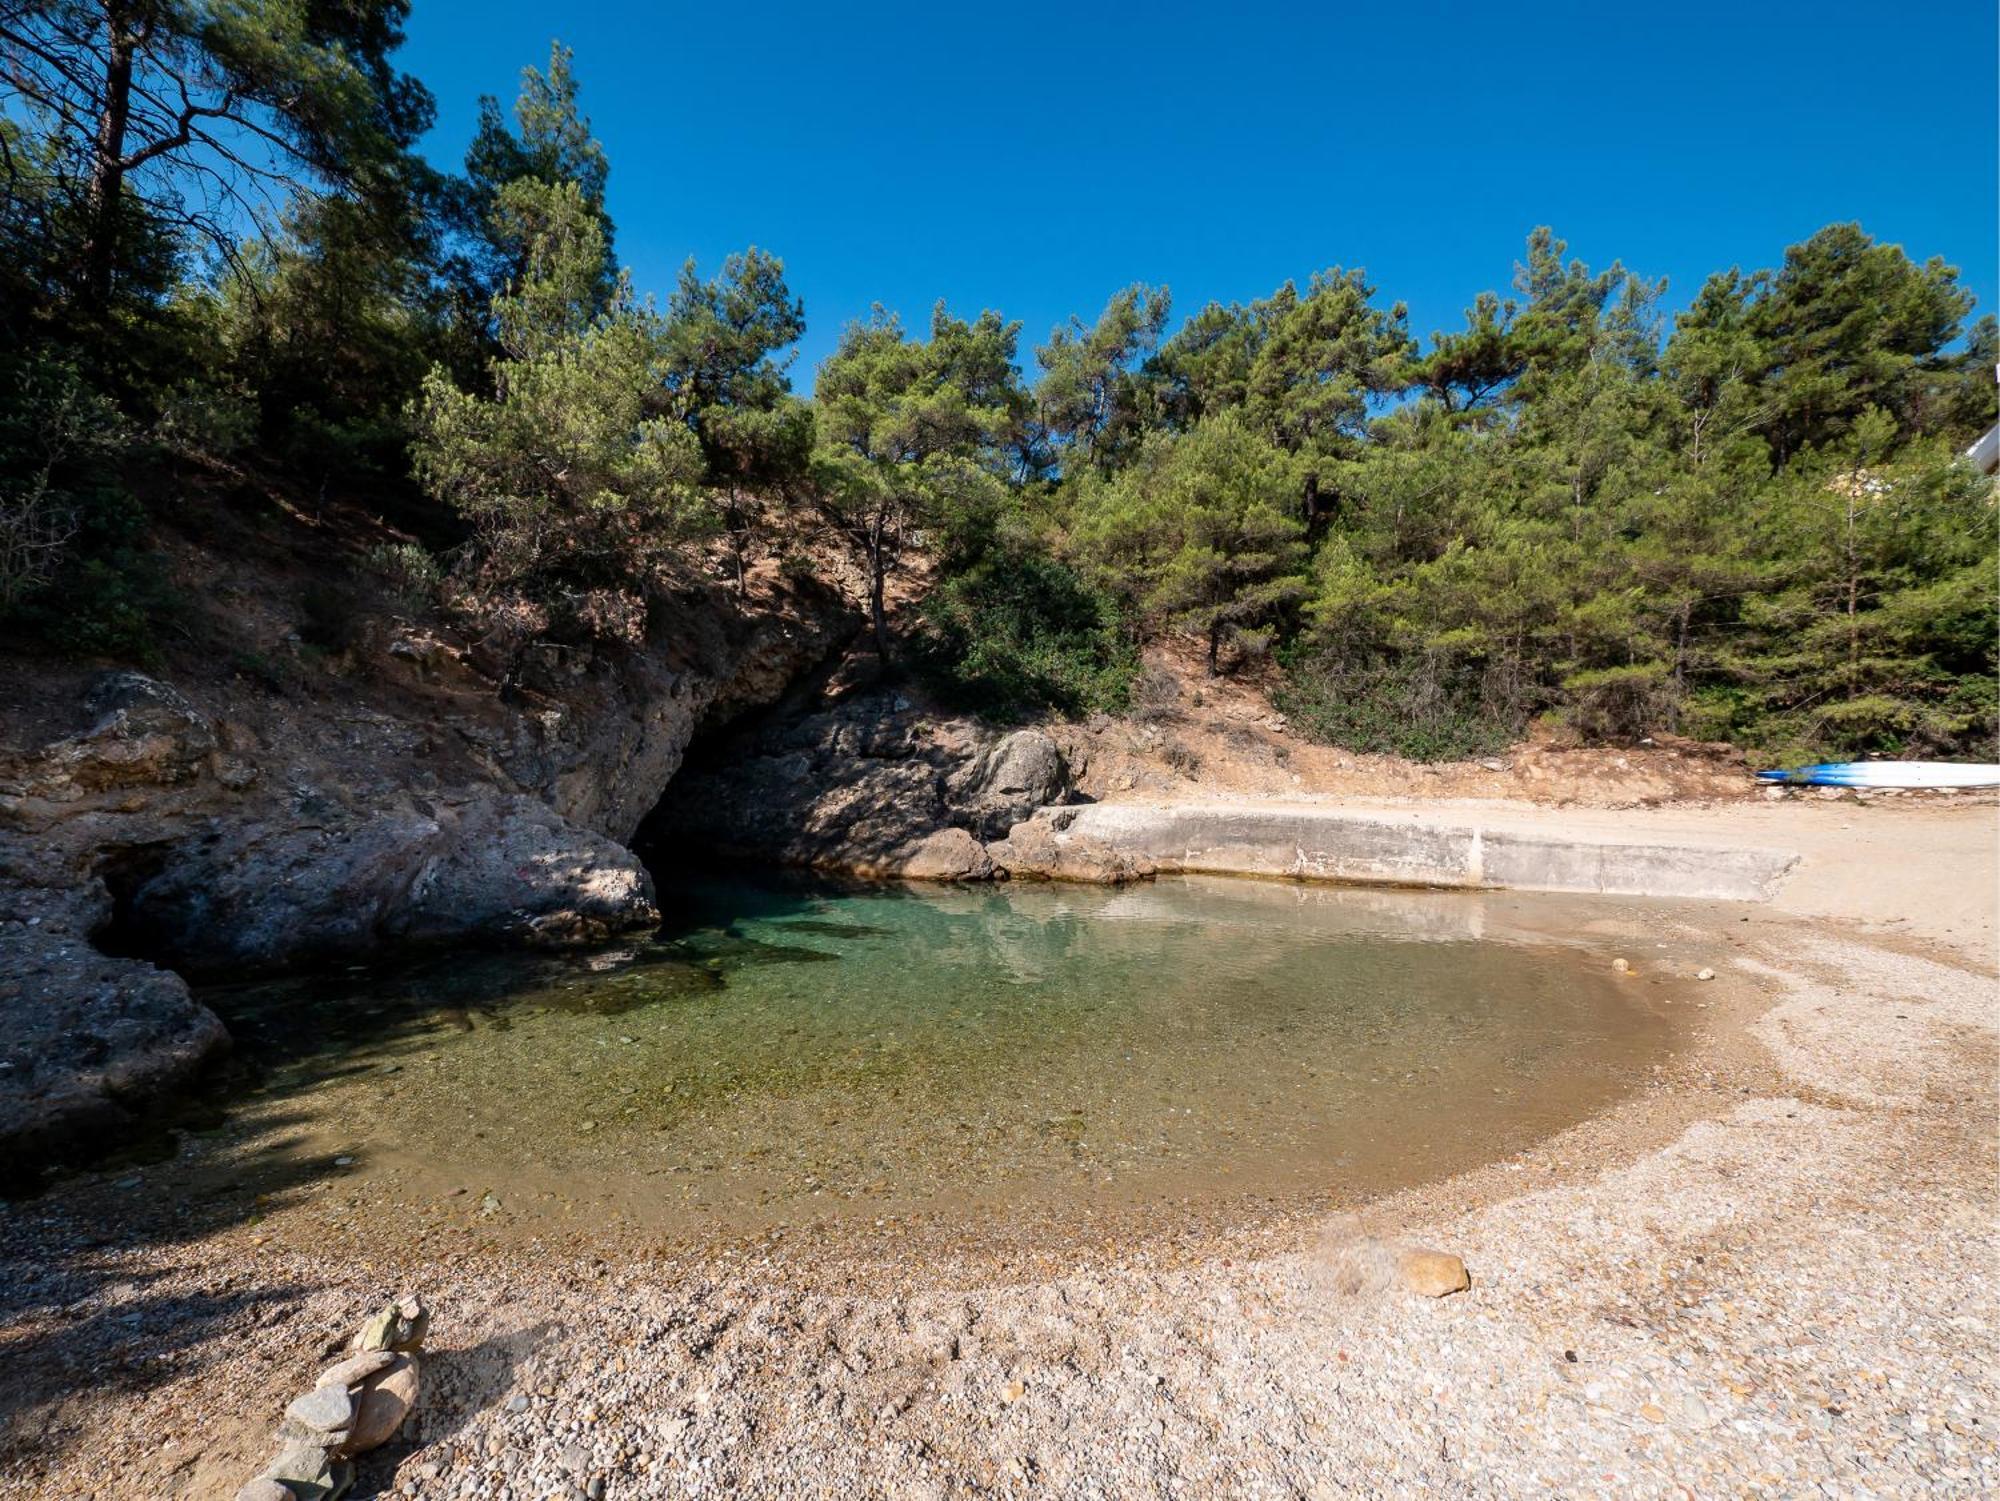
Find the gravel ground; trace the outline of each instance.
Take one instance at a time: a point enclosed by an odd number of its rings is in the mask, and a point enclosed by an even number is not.
[[[111,1226],[85,1231],[60,1191],[0,1219],[0,1494],[11,1497],[225,1496],[257,1466],[280,1408],[383,1291],[412,1285],[437,1309],[418,1431],[369,1459],[356,1494],[418,1498],[821,1496],[1308,1497],[1343,1495],[1899,1496],[2000,1494],[2000,1352],[1996,1346],[1995,981],[1991,971],[1823,930],[1744,943],[1733,958],[1751,1036],[1776,1063],[1666,1121],[1664,1099],[1636,1105],[1468,1179],[1387,1200],[1350,1219],[1258,1227],[1190,1254],[1066,1244],[1013,1266],[903,1258],[892,1271],[742,1248],[696,1261],[529,1251],[330,1254],[236,1224],[131,1245]],[[1433,1302],[1395,1287],[1390,1252],[1404,1242],[1455,1250],[1473,1270],[1471,1291]]]

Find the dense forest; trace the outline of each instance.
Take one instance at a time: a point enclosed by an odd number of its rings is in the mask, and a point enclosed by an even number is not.
[[[1018,322],[936,308],[918,329],[883,311],[847,328],[807,394],[793,389],[790,352],[806,325],[780,259],[755,248],[645,290],[619,269],[607,174],[564,50],[525,72],[511,109],[488,97],[461,169],[442,172],[417,152],[434,111],[424,86],[395,69],[404,4],[185,6],[96,1],[0,6],[0,618],[16,651],[147,660],[182,602],[147,546],[157,507],[227,473],[294,495],[361,494],[409,540],[377,548],[366,564],[401,606],[576,638],[643,639],[650,598],[702,578],[725,593],[761,563],[805,570],[837,544],[870,582],[875,646],[888,670],[921,674],[944,700],[996,717],[1120,707],[1147,639],[1184,636],[1216,673],[1264,673],[1298,730],[1332,742],[1429,758],[1471,755],[1546,724],[1591,741],[1677,732],[1771,753],[1991,754],[1996,730],[1996,521],[1993,487],[1958,456],[1996,416],[1996,333],[1949,268],[1835,222],[1759,270],[1718,272],[1669,320],[1663,282],[1577,262],[1548,228],[1534,229],[1508,282],[1427,340],[1360,269],[1325,268],[1248,303],[1199,307],[1176,324],[1167,290],[1138,283],[1024,351]]]

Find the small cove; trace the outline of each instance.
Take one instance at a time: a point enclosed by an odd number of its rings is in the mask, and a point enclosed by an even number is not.
[[[239,1064],[220,1119],[173,1168],[271,1206],[308,1202],[317,1220],[348,1230],[415,1224],[488,1238],[687,1245],[772,1232],[915,1223],[991,1227],[1008,1218],[1239,1216],[1269,1202],[1345,1205],[1445,1176],[1528,1147],[1632,1095],[1695,1031],[1666,963],[1622,979],[1608,960],[1632,949],[1640,915],[1621,903],[1177,877],[1118,889],[1053,885],[915,887],[706,872],[666,882],[659,934],[583,955],[449,954],[385,974],[356,969],[203,991],[238,1038]]]

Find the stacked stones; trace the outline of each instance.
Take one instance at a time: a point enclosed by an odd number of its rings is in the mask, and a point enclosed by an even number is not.
[[[406,1294],[395,1298],[366,1320],[348,1345],[349,1355],[322,1373],[313,1388],[290,1403],[277,1433],[279,1452],[260,1476],[240,1488],[236,1501],[336,1501],[354,1481],[353,1457],[391,1439],[412,1412],[418,1397],[422,1343],[428,1331],[429,1314],[417,1296]]]

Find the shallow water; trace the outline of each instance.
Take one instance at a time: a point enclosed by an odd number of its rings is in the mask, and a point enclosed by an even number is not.
[[[368,1199],[452,1204],[473,1222],[578,1230],[625,1224],[658,1235],[763,1229],[843,1218],[1197,1203],[1304,1194],[1347,1202],[1496,1158],[1583,1119],[1636,1087],[1685,1034],[1660,986],[1617,977],[1604,951],[1567,940],[1584,925],[1549,920],[1537,937],[1481,895],[1346,889],[1185,877],[1118,889],[1032,885],[916,889],[712,875],[662,890],[667,921],[657,938],[581,957],[453,956],[389,976],[358,971],[209,991],[262,1085],[230,1106],[234,1132],[339,1163]]]

